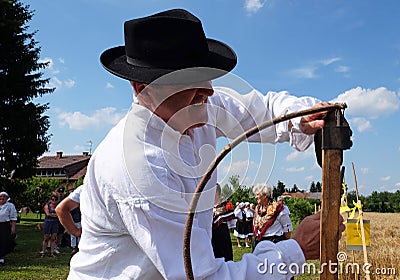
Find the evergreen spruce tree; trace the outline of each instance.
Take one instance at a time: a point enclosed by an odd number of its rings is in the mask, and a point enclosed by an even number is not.
[[[34,13],[29,11],[29,7],[16,0],[0,0],[0,178],[8,178],[12,175],[16,177],[29,177],[37,163],[37,158],[47,150],[50,136],[47,132],[50,126],[48,116],[43,115],[48,108],[48,104],[35,104],[34,99],[55,90],[46,86],[50,80],[43,78],[42,71],[48,64],[39,62],[40,48],[34,38],[35,32],[28,33],[28,24]]]

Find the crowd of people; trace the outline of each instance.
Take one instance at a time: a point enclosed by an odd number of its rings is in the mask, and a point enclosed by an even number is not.
[[[254,213],[254,204],[250,204],[249,202],[237,202],[234,212],[236,220],[236,223],[234,231],[234,235],[237,240],[237,246],[240,247],[242,238],[245,242],[245,247],[250,248],[252,240],[253,232],[252,228]]]

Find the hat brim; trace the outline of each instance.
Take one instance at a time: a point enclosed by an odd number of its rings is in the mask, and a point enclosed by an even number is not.
[[[198,82],[215,79],[231,71],[235,66],[237,62],[237,58],[235,52],[227,45],[219,41],[211,39],[207,39],[209,52],[204,57],[200,65],[193,65],[189,68],[179,69],[149,67],[145,67],[128,63],[125,52],[125,46],[118,46],[107,50],[102,53],[100,57],[100,62],[105,69],[111,73],[119,77],[128,80],[148,84],[156,82],[164,84],[174,84]],[[162,77],[168,76],[167,80]],[[187,71],[181,71],[186,69],[191,69]]]

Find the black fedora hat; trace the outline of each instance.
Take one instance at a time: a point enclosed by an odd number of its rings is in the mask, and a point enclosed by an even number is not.
[[[200,20],[188,11],[181,9],[173,9],[142,18],[135,19],[124,22],[125,45],[108,49],[101,54],[100,61],[104,68],[113,74],[124,79],[149,84],[166,75],[177,72],[181,74],[176,77],[164,79],[162,83],[176,83],[201,81],[214,79],[230,71],[235,67],[237,60],[235,53],[228,45],[216,40],[206,38]],[[184,68],[189,70],[181,72]]]

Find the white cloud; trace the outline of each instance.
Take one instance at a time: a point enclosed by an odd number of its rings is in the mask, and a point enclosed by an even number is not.
[[[114,87],[111,83],[107,82],[106,84],[106,88],[114,88]]]
[[[347,103],[348,107],[346,110],[346,114],[357,116],[362,116],[370,118],[377,118],[384,115],[388,115],[400,109],[400,97],[394,92],[382,87],[375,89],[365,89],[360,87],[356,87],[345,92],[341,94],[331,102],[343,102]]]
[[[294,77],[299,78],[306,78],[310,79],[318,77],[317,76],[315,73],[315,72],[317,69],[317,67],[313,66],[308,67],[298,68],[291,71],[291,73]]]
[[[265,2],[262,3],[260,0],[245,0],[245,2],[244,6],[247,11],[248,12],[252,14],[257,12],[257,11],[263,7]]]
[[[362,174],[367,174],[369,172],[369,168],[362,168],[360,169]]]
[[[59,70],[55,68],[55,63],[52,58],[47,57],[38,61],[41,63],[48,63],[48,66],[45,68],[50,72],[51,78],[49,84],[50,87],[54,87],[59,90],[60,89],[65,86],[66,88],[70,88],[75,87],[76,83],[73,79],[68,79],[64,80],[56,76],[61,72]],[[65,63],[64,58],[59,57],[57,61],[63,64]]]
[[[93,115],[86,115],[80,112],[64,112],[59,114],[58,116],[61,125],[68,125],[70,129],[77,130],[83,130],[88,128],[99,127],[105,124],[114,125],[125,115],[125,112],[123,113],[116,112],[116,108],[111,107],[107,107],[95,111]]]
[[[391,176],[384,176],[386,177],[382,177],[381,180],[382,181],[389,181],[391,178]]]
[[[308,66],[301,67],[291,70],[290,73],[293,76],[297,78],[305,78],[309,79],[318,78],[317,71],[321,68],[330,66],[330,65],[342,60],[342,58],[338,57],[331,57],[333,58],[329,58],[317,61],[314,61],[308,64]],[[335,68],[334,72],[347,73],[350,69],[351,68],[345,66],[340,66]]]
[[[297,151],[296,150],[290,153],[286,158],[287,161],[295,161],[304,159],[308,158],[313,157],[315,153],[314,154],[314,149],[312,146],[305,151],[301,152]]]
[[[65,81],[64,80],[64,84],[67,88],[71,88],[75,86],[76,82],[73,80],[69,79]]]
[[[71,79],[67,79],[67,80],[62,81],[57,77],[55,76],[51,78],[49,84],[50,87],[54,87],[59,90],[64,87],[69,88],[75,87],[76,83],[75,81]]]
[[[340,57],[336,57],[327,59],[321,61],[322,64],[326,66],[338,61],[342,60],[341,59]]]
[[[395,184],[395,186],[400,188],[400,182],[399,182]]]
[[[63,82],[56,77],[52,77],[49,82],[49,87],[61,88],[60,87],[62,86]]]
[[[57,69],[55,69],[54,62],[52,58],[49,58],[47,57],[43,59],[39,59],[38,62],[41,63],[48,63],[47,67],[46,68],[47,70],[51,72],[52,75],[55,75],[59,73],[60,71]]]
[[[224,167],[220,170],[224,173],[222,174],[236,174],[243,173],[243,170],[248,170],[250,166],[255,164],[255,162],[247,160],[242,160],[244,161],[237,161],[230,164],[226,166],[222,166]]]
[[[286,168],[285,171],[290,172],[301,172],[305,170],[305,168],[303,167],[295,168],[297,167],[288,167],[290,168]]]
[[[372,127],[370,121],[364,118],[358,117],[357,117],[349,120],[349,121],[352,127],[354,125],[360,133],[371,128]]]
[[[336,67],[334,71],[340,73],[348,73],[350,71],[350,67],[341,65],[341,66]]]
[[[314,176],[312,175],[308,176],[306,176],[305,179],[306,181],[310,182],[314,180]]]
[[[84,147],[80,145],[75,145],[73,148],[73,150],[77,152],[81,152],[85,151],[85,147]]]
[[[41,63],[48,63],[48,64],[46,68],[47,69],[53,69],[54,65],[54,63],[52,59],[47,57],[43,59],[39,59],[38,62]]]

